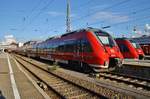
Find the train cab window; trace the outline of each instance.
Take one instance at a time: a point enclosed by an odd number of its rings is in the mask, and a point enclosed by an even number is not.
[[[96,35],[99,40],[103,45],[112,47],[115,46],[116,46],[116,44],[113,40],[113,38],[109,35],[105,33],[95,32]]]
[[[124,44],[118,44],[119,47],[121,52],[129,52],[129,51],[128,47]]]
[[[99,40],[100,40],[102,44],[108,46],[112,47],[116,45],[115,44],[112,38],[108,36],[101,36],[99,35],[97,36]]]
[[[98,36],[98,37],[104,45],[109,45],[109,42],[108,37],[104,36]]]
[[[141,48],[139,44],[135,43],[133,43],[131,44],[135,47],[133,48]]]
[[[116,44],[111,36],[106,32],[101,30],[96,30],[98,31],[94,31],[95,34],[99,40],[103,45],[110,46],[111,47],[116,46]]]

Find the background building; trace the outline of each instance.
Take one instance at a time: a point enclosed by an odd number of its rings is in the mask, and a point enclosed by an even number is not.
[[[18,45],[13,35],[7,35],[3,38],[5,38],[5,40],[0,42],[0,49],[15,49],[19,46]]]
[[[5,38],[5,44],[8,45],[12,43],[16,43],[16,41],[13,35],[6,35]]]

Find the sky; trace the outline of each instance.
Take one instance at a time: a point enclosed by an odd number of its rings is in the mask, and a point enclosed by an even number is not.
[[[4,40],[4,36],[7,35],[12,35],[18,40],[16,41],[25,42],[29,40],[44,40],[48,38],[49,37],[64,34],[66,31],[66,0],[0,0],[0,41]],[[123,36],[127,37],[131,37],[133,35],[140,35],[132,30],[135,28],[143,34],[144,34],[144,30],[145,26],[146,25],[150,24],[150,0],[70,0],[71,10],[71,29],[74,30],[89,27],[93,27],[100,28],[109,26],[111,28],[105,28],[104,30],[109,32],[112,36],[117,37]]]

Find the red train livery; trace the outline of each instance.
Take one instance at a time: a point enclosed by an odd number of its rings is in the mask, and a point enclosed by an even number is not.
[[[145,54],[146,55],[150,55],[150,44],[140,44],[140,45],[143,50]]]
[[[91,69],[97,72],[104,70],[105,70],[111,67],[120,66],[122,63],[123,57],[119,49],[119,48],[113,38],[106,32],[99,29],[93,28],[86,28],[88,29],[83,29],[64,34],[58,37],[53,37],[46,40],[40,43],[33,44],[26,50],[26,54],[31,57],[38,57],[54,61],[59,62],[70,64],[74,64],[78,63],[84,70]]]
[[[130,40],[126,38],[117,38],[116,41],[121,51],[124,58],[130,58],[139,59],[143,59],[145,55],[144,54],[142,49],[139,44],[136,43],[131,40]]]

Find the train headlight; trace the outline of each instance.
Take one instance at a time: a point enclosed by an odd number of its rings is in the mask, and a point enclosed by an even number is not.
[[[107,62],[106,60],[104,63],[105,66],[108,66],[109,64],[108,60]]]

